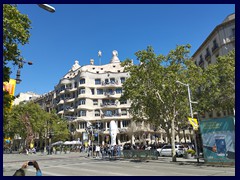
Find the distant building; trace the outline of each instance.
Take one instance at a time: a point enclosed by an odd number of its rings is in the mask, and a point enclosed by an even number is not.
[[[13,105],[17,105],[22,102],[24,103],[37,98],[41,96],[37,94],[32,92],[27,92],[25,93],[20,93],[17,95],[15,97]]]

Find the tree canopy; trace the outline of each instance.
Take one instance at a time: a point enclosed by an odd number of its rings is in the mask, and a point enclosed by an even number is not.
[[[145,50],[134,53],[139,61],[139,65],[134,65],[130,59],[126,59],[122,64],[125,70],[130,73],[130,77],[123,84],[124,93],[121,99],[129,99],[131,102],[130,112],[134,121],[145,121],[155,126],[159,126],[165,130],[174,148],[175,141],[175,128],[178,126],[185,126],[187,121],[187,117],[190,117],[190,113],[188,97],[188,88],[184,85],[189,85],[191,92],[191,101],[198,101],[198,104],[193,106],[193,111],[206,111],[217,106],[217,103],[221,103],[220,107],[226,107],[231,106],[234,98],[234,74],[235,68],[233,68],[234,64],[235,55],[231,54],[225,57],[219,57],[218,62],[215,64],[211,65],[205,70],[195,64],[191,58],[189,57],[190,45],[180,45],[175,48],[177,49],[172,50],[166,55],[156,55],[152,47],[150,46]],[[173,160],[175,160],[175,151],[173,154]],[[227,66],[229,59],[232,59]],[[179,81],[185,84],[177,83]],[[228,101],[230,97],[232,101]],[[215,88],[210,90],[210,87]],[[200,89],[202,91],[196,91]]]
[[[31,131],[36,135],[36,133],[39,137],[39,139],[44,139],[48,136],[48,132],[52,131],[54,133],[53,140],[59,141],[60,140],[65,141],[69,136],[69,132],[67,126],[67,121],[59,118],[55,113],[49,113],[43,110],[39,105],[32,102],[28,102],[30,103],[25,103],[27,104],[22,103],[13,107],[7,118],[6,124],[4,124],[4,133],[5,137],[10,137],[13,139],[15,135],[18,135],[24,139],[26,139],[30,130]],[[25,121],[26,117],[28,118],[30,123],[29,126],[32,129],[28,130],[27,128],[24,121]],[[35,137],[32,138],[35,139]]]
[[[8,82],[10,77],[11,72],[11,68],[9,66],[8,68],[8,63],[13,63],[13,65],[18,65],[20,61],[24,60],[22,54],[21,56],[21,52],[19,49],[19,45],[24,45],[28,43],[29,42],[30,34],[29,30],[31,29],[31,22],[27,16],[20,13],[17,8],[17,5],[5,4],[3,4],[3,82]],[[4,120],[6,119],[5,117],[7,114],[11,106],[11,103],[14,98],[14,97],[9,95],[8,91],[3,91],[4,116]]]

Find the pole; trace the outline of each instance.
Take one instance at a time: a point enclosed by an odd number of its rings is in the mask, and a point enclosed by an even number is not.
[[[188,95],[190,108],[191,118],[193,118],[192,103],[191,98],[191,94],[189,84],[187,84],[188,91]],[[199,163],[198,149],[197,145],[196,138],[195,130],[193,128],[193,132],[194,142],[195,148],[197,155],[197,162]]]
[[[99,144],[99,125],[100,127],[99,121],[97,125],[98,127],[98,146]]]
[[[93,129],[91,125],[92,137],[91,141],[92,147],[92,158],[93,156]]]

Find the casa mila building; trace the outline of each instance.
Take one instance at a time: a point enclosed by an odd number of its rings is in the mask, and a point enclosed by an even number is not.
[[[58,115],[69,122],[69,129],[73,140],[87,141],[86,140],[88,136],[87,123],[91,123],[95,129],[94,134],[99,132],[99,143],[102,144],[108,143],[110,139],[109,132],[109,126],[112,119],[116,122],[118,129],[118,133],[116,139],[117,144],[123,144],[127,142],[140,143],[146,143],[150,144],[157,143],[169,143],[164,130],[153,131],[157,128],[153,128],[149,124],[139,123],[135,127],[129,127],[132,119],[129,110],[131,104],[129,100],[124,101],[120,101],[123,91],[122,87],[125,80],[129,77],[129,73],[125,72],[118,57],[118,53],[115,49],[112,53],[112,57],[109,64],[101,65],[95,65],[93,59],[90,60],[90,64],[88,65],[81,66],[77,60],[75,62],[72,67],[63,77],[55,87],[53,91],[43,95],[34,102],[39,104],[48,112],[55,109]],[[188,143],[191,141],[191,133],[186,132],[185,137]],[[131,131],[136,133],[138,131],[143,133],[140,138],[132,135]],[[177,142],[183,141],[183,134],[175,138]]]
[[[131,118],[128,112],[130,105],[129,101],[119,101],[123,91],[122,86],[123,83],[129,75],[128,73],[123,71],[125,69],[121,66],[117,51],[113,51],[110,63],[105,65],[94,65],[94,60],[90,59],[90,65],[80,66],[79,62],[75,60],[75,63],[66,75],[60,80],[58,85],[55,86],[54,90],[56,95],[55,100],[55,108],[58,114],[72,122],[70,129],[72,133],[77,132],[83,134],[86,130],[88,121],[101,132],[99,138],[101,143],[109,140],[109,125],[111,120],[115,120],[120,132],[123,132],[130,122]],[[123,134],[119,133],[117,139],[118,141],[122,140],[126,140],[124,136],[120,137]]]

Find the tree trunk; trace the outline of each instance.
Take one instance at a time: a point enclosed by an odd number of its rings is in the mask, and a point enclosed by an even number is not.
[[[175,162],[176,162],[176,158],[175,145],[175,129],[174,118],[172,118],[171,121],[171,138],[172,152],[172,161]]]

